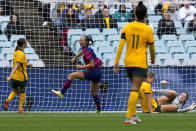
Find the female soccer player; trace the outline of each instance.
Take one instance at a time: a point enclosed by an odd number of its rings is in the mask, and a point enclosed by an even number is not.
[[[136,115],[136,107],[138,99],[138,92],[141,85],[147,72],[147,66],[148,68],[147,61],[147,47],[150,46],[151,62],[153,65],[155,61],[155,59],[154,38],[152,28],[144,23],[144,20],[146,16],[147,12],[147,8],[144,6],[142,1],[141,0],[135,10],[135,13],[137,20],[133,22],[126,24],[122,31],[121,38],[117,52],[114,67],[114,72],[117,73],[119,68],[119,64],[118,66],[119,61],[125,42],[127,43],[127,49],[125,59],[125,65],[128,77],[129,77],[132,83],[130,97],[129,96],[128,107],[128,112],[125,120],[125,124],[136,124],[136,122],[141,122],[141,121]]]
[[[25,90],[27,83],[28,78],[27,77],[26,67],[32,67],[32,64],[27,64],[26,56],[25,55],[24,50],[27,46],[27,42],[24,38],[20,38],[17,42],[17,46],[14,53],[13,60],[13,68],[11,72],[9,78],[8,76],[6,80],[7,82],[10,81],[11,83],[11,87],[13,90],[10,94],[8,98],[8,99],[5,100],[4,107],[4,111],[7,111],[8,109],[9,104],[13,98],[15,98],[18,94],[19,90],[20,91],[19,104],[19,109],[18,113],[24,113],[24,110],[22,108],[24,103],[25,97]]]
[[[100,107],[101,109],[100,101],[98,96],[97,91],[99,87],[99,84],[102,74],[99,67],[104,64],[103,63],[99,58],[97,58],[94,52],[90,47],[89,49],[89,45],[93,44],[93,41],[91,37],[84,35],[80,38],[80,40],[79,42],[82,49],[82,51],[77,54],[71,61],[74,62],[79,56],[83,55],[83,59],[86,65],[76,65],[76,68],[81,69],[88,69],[85,71],[74,72],[68,75],[68,79],[65,81],[63,89],[62,89],[58,91],[52,90],[52,93],[60,98],[62,98],[67,89],[71,86],[72,82],[72,80],[76,79],[85,80],[90,80],[91,82],[91,94],[93,95],[94,101],[97,107],[97,112],[98,114],[101,110]]]
[[[147,75],[146,79],[142,84],[140,88],[139,96],[139,100],[141,104],[142,111],[145,113],[156,113],[161,112],[159,113],[174,112],[186,112],[194,109],[196,106],[194,103],[190,106],[184,109],[183,108],[185,104],[188,99],[188,93],[184,92],[182,93],[177,97],[176,98],[177,94],[175,91],[166,89],[155,91],[152,90],[151,85],[154,81],[155,80],[155,76],[152,72],[148,72]],[[158,93],[164,95],[160,97],[155,99],[153,97],[153,93]],[[164,82],[166,83],[162,83],[163,87],[164,86],[168,83]]]

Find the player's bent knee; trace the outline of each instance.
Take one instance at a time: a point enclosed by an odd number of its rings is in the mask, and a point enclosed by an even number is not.
[[[20,91],[20,93],[25,93],[25,88],[21,88]]]

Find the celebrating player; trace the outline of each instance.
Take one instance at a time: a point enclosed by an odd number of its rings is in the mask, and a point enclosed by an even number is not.
[[[118,66],[119,61],[125,42],[127,43],[127,49],[125,59],[125,65],[128,77],[129,77],[132,83],[130,97],[129,95],[128,108],[128,112],[125,120],[125,124],[136,124],[137,122],[141,122],[141,121],[136,115],[136,107],[138,99],[138,92],[141,85],[147,72],[147,66],[148,68],[147,61],[147,48],[149,45],[150,49],[151,59],[151,63],[154,64],[155,60],[155,59],[154,38],[152,28],[144,23],[144,20],[146,16],[147,10],[148,9],[144,6],[142,1],[141,0],[135,10],[135,13],[137,20],[133,22],[129,23],[124,27],[121,35],[121,39],[119,45],[116,56],[114,68],[114,72],[117,73],[119,68],[119,64]]]
[[[89,45],[93,44],[93,41],[91,37],[84,35],[80,38],[80,40],[79,42],[82,49],[82,51],[75,56],[72,60],[73,63],[79,56],[83,55],[83,59],[86,65],[76,65],[76,68],[81,69],[88,69],[85,71],[74,72],[68,75],[68,79],[65,81],[64,86],[61,90],[58,91],[52,90],[52,93],[56,95],[60,98],[62,98],[67,89],[71,86],[72,82],[72,80],[76,79],[85,80],[90,80],[91,82],[91,94],[93,95],[94,101],[97,107],[97,112],[98,114],[101,110],[100,107],[101,109],[100,101],[98,96],[97,91],[99,87],[99,84],[102,74],[99,67],[104,64],[103,63],[99,58],[97,58],[94,52],[90,47],[89,49]]]
[[[32,67],[32,65],[31,64],[27,64],[26,56],[25,55],[24,50],[27,46],[27,41],[23,38],[22,38],[17,41],[17,46],[14,53],[13,60],[13,68],[9,77],[8,76],[6,80],[7,82],[10,81],[11,83],[11,87],[13,90],[10,94],[8,98],[8,99],[5,100],[4,107],[4,111],[7,111],[8,109],[9,104],[13,98],[15,98],[18,94],[19,90],[20,91],[19,104],[19,109],[18,113],[24,113],[24,110],[22,108],[24,103],[25,97],[25,90],[27,82],[27,76],[26,67]]]
[[[139,94],[139,100],[141,104],[142,111],[145,113],[155,113],[159,112],[163,113],[170,112],[186,112],[194,109],[196,106],[194,103],[190,106],[184,109],[183,108],[185,104],[188,99],[188,93],[184,92],[182,93],[177,97],[176,98],[177,94],[175,91],[166,89],[155,91],[152,90],[151,85],[154,81],[155,79],[155,75],[151,72],[149,72],[148,71],[146,80],[142,83]],[[160,97],[155,99],[151,96],[153,96],[153,92],[156,93],[158,93],[164,95]],[[161,83],[163,86],[164,87],[165,87],[167,83],[166,81]]]

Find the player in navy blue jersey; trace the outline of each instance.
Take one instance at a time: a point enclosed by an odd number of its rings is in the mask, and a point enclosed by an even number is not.
[[[100,59],[96,57],[96,55],[93,50],[94,49],[89,48],[89,45],[93,44],[93,42],[92,38],[86,35],[82,35],[79,41],[82,51],[80,52],[71,60],[72,62],[73,63],[78,57],[83,55],[83,58],[85,65],[76,65],[76,68],[81,69],[87,69],[86,71],[82,71],[74,72],[69,74],[67,79],[64,84],[64,87],[60,90],[58,91],[52,90],[52,93],[60,98],[63,98],[63,95],[66,91],[71,85],[72,84],[72,80],[76,79],[85,80],[90,80],[91,82],[91,94],[93,95],[94,101],[97,107],[97,112],[98,114],[101,110],[101,106],[98,94],[97,93],[98,87],[99,89],[99,84],[102,74],[99,67],[103,65],[103,63]]]

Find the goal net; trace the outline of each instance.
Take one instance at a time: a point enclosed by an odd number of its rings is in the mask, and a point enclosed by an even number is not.
[[[29,78],[26,90],[26,100],[24,106],[25,110],[29,111],[74,112],[78,112],[95,111],[96,109],[90,90],[90,81],[74,80],[71,86],[64,95],[62,100],[50,93],[52,89],[58,90],[62,88],[65,80],[67,79],[68,74],[77,71],[82,71],[75,68],[75,64],[84,64],[81,56],[75,63],[71,63],[71,59],[81,50],[79,43],[80,37],[84,34],[92,36],[94,43],[91,47],[99,58],[104,62],[104,66],[100,68],[103,73],[98,92],[101,103],[101,110],[106,111],[127,111],[127,103],[130,91],[131,83],[128,78],[124,66],[123,68],[126,49],[124,46],[119,65],[121,66],[118,75],[113,72],[113,66],[119,42],[122,29],[126,23],[130,22],[135,20],[134,9],[138,2],[137,0],[106,0],[102,1],[92,0],[13,0],[0,0],[0,28],[1,29],[0,42],[0,99],[2,107],[9,94],[12,90],[9,83],[5,81],[11,72],[13,60],[13,54],[19,38],[26,38],[28,42],[28,46],[25,50],[28,63],[34,66],[27,69],[28,77]],[[152,84],[153,89],[161,89],[160,81],[165,80],[169,82],[168,89],[176,90],[178,94],[185,92],[189,92],[189,98],[186,107],[196,100],[196,87],[195,83],[196,79],[196,43],[195,38],[196,26],[195,7],[196,1],[172,0],[165,1],[151,0],[143,1],[148,9],[147,23],[152,27],[154,32],[156,58],[156,62],[153,66],[149,62],[149,67],[148,71],[155,73],[156,77],[155,83]],[[8,111],[18,111],[18,101],[18,96],[11,101]],[[14,18],[18,18],[16,24],[14,24]],[[150,56],[148,50],[148,57],[150,62]],[[1,107],[0,111],[4,111]],[[159,95],[155,95],[157,98]]]

